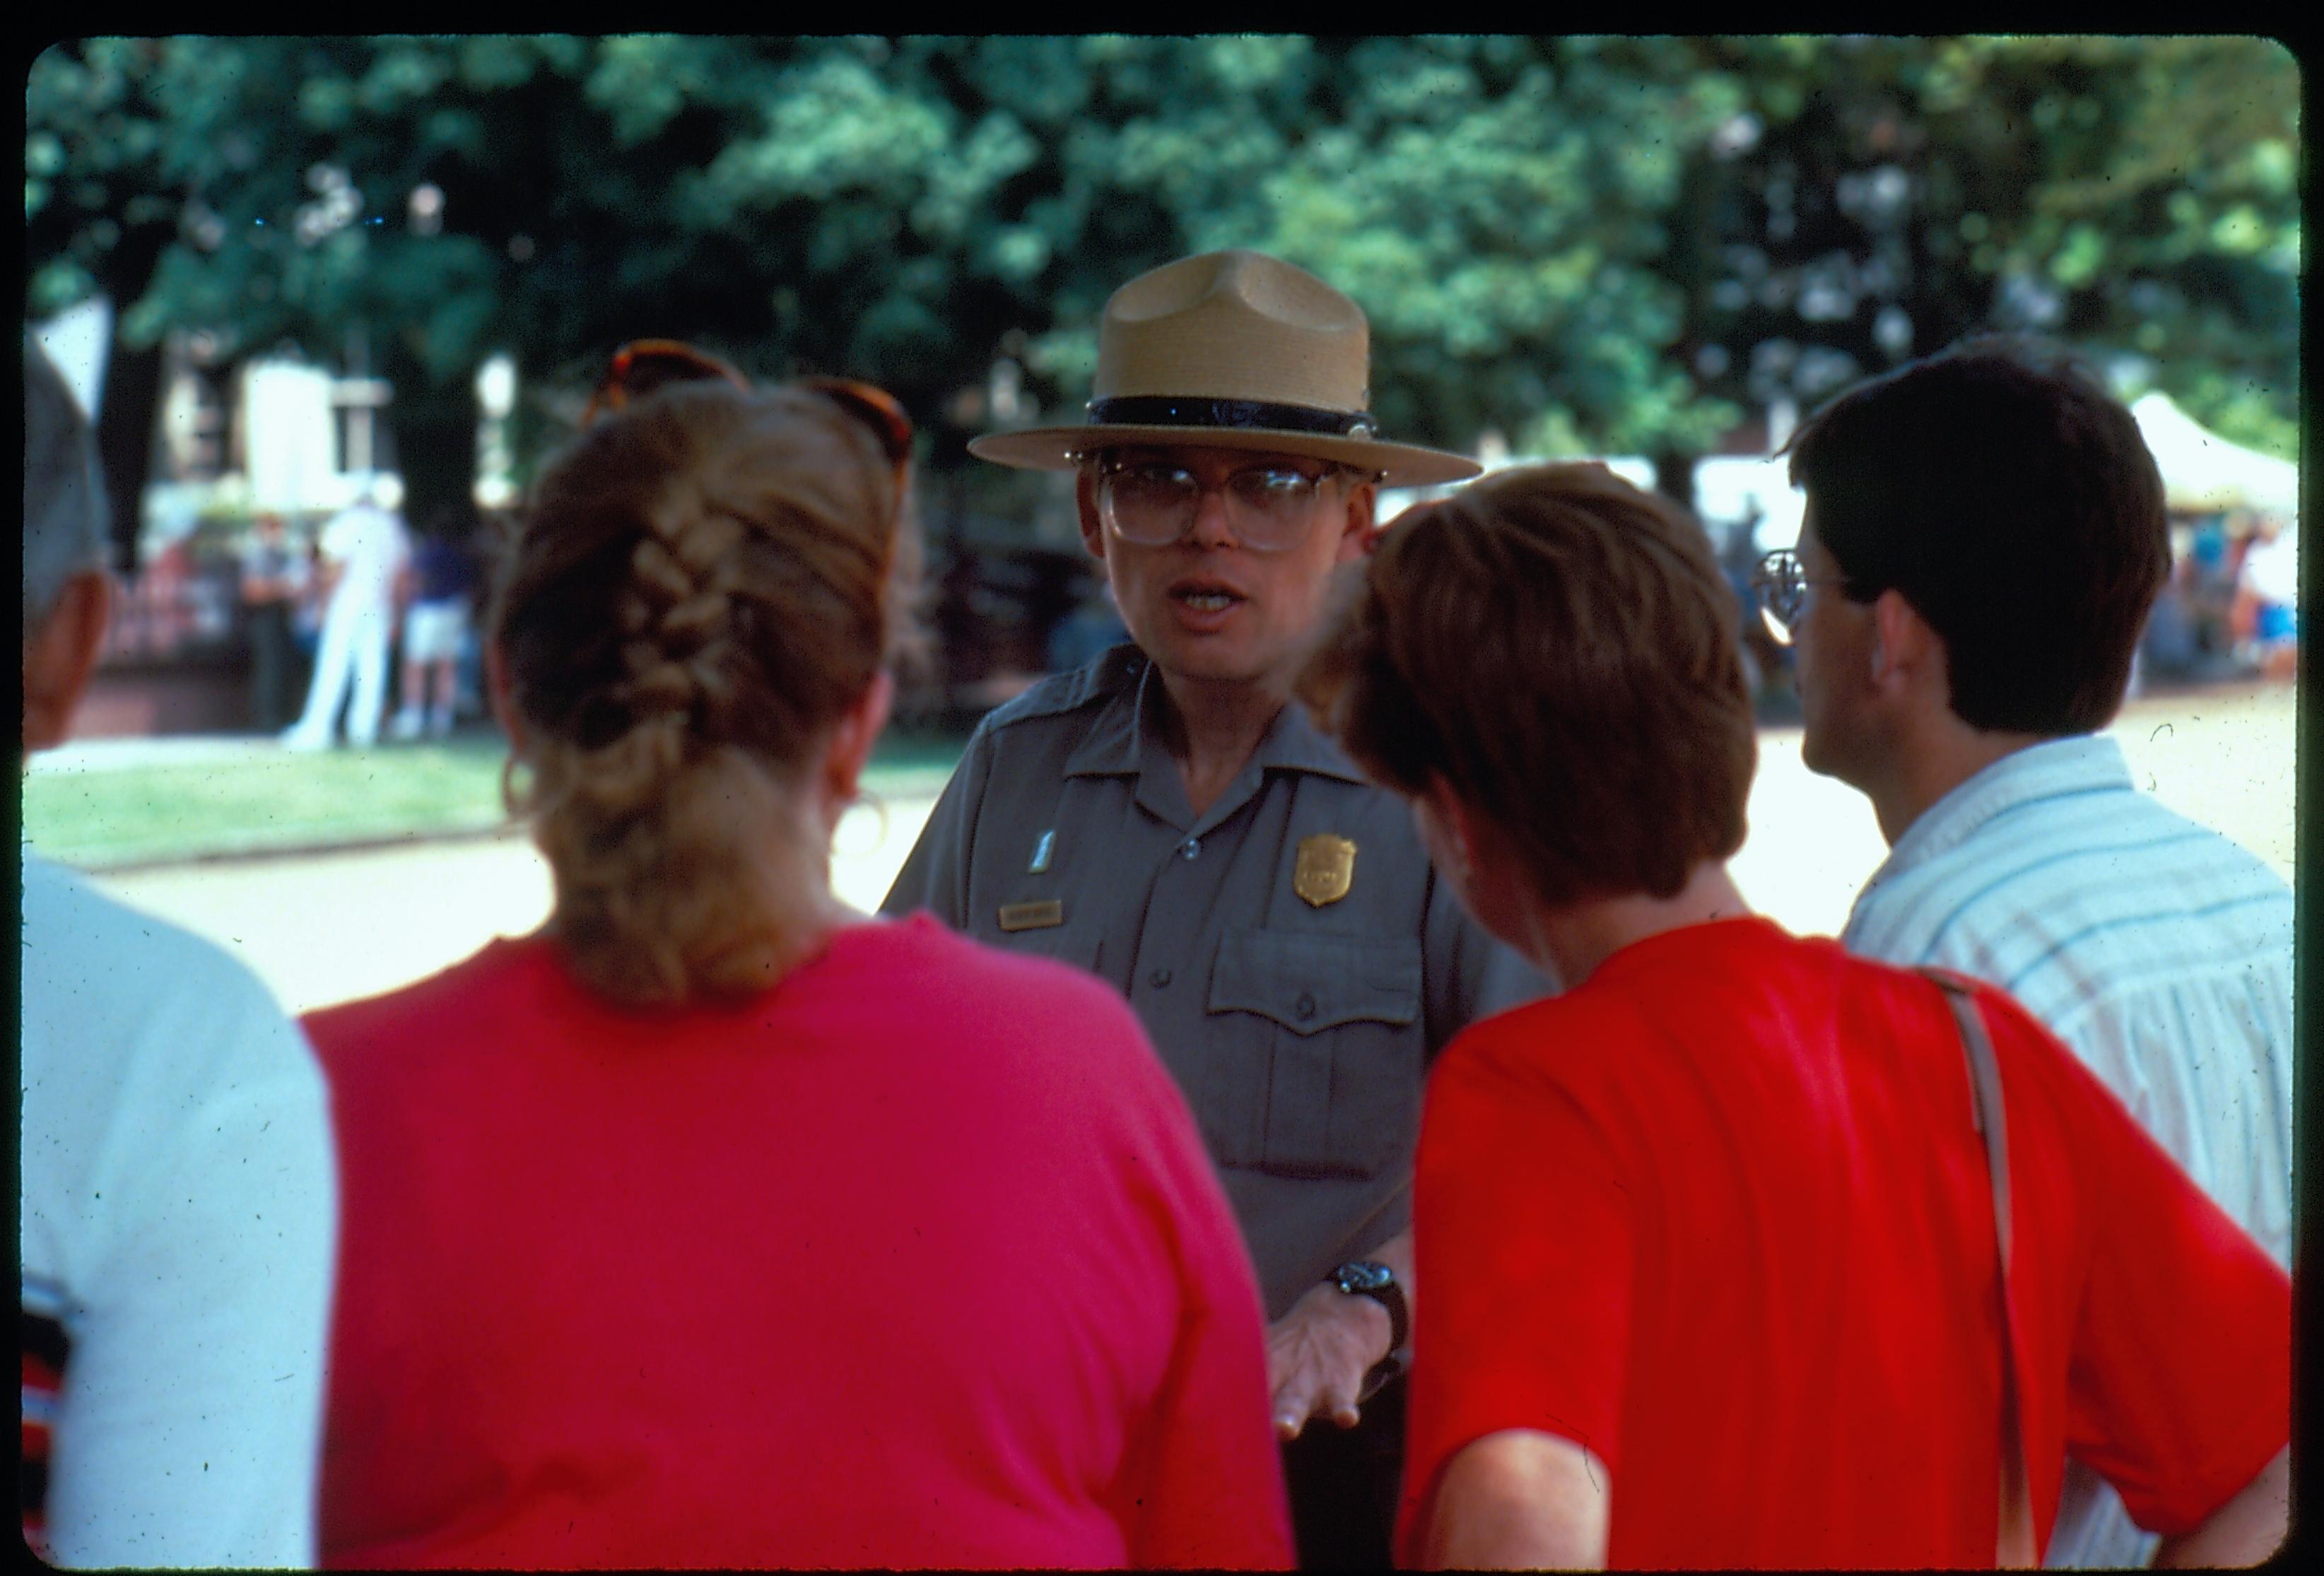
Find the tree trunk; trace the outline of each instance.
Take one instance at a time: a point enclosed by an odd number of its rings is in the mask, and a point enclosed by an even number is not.
[[[138,348],[126,344],[120,329],[120,318],[143,297],[175,233],[174,220],[168,223],[142,223],[128,228],[100,270],[97,285],[113,304],[114,319],[95,435],[111,512],[115,567],[123,576],[134,577],[138,571],[143,500],[157,442],[164,356],[161,344]]]
[[[1651,456],[1655,475],[1655,490],[1678,504],[1692,515],[1695,510],[1693,471],[1697,457],[1694,453],[1658,447]]]
[[[390,407],[395,446],[396,465],[404,484],[403,514],[416,530],[465,540],[477,527],[474,492],[478,459],[478,419],[473,409],[460,409],[461,401],[425,396],[407,401],[400,386],[396,403]]]
[[[123,576],[134,577],[138,571],[143,495],[151,475],[161,399],[164,355],[161,344],[137,349],[125,345],[117,333],[112,336],[95,436],[109,505],[115,567]]]

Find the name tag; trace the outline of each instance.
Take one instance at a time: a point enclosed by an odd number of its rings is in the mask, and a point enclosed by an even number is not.
[[[998,923],[1003,933],[1060,926],[1063,920],[1062,902],[1058,899],[1002,905],[998,911]]]

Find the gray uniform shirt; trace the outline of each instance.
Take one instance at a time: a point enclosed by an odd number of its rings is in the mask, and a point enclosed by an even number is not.
[[[1404,803],[1365,779],[1296,704],[1284,708],[1239,777],[1201,816],[1192,815],[1178,767],[1157,734],[1161,678],[1137,648],[1125,646],[1038,686],[985,717],[881,908],[890,915],[926,908],[949,926],[992,945],[1057,958],[1094,972],[1123,992],[1187,1097],[1236,1210],[1273,1320],[1340,1262],[1366,1254],[1408,1224],[1411,1167],[1426,1064],[1469,1021],[1543,994],[1547,982],[1467,916],[1434,871]]]

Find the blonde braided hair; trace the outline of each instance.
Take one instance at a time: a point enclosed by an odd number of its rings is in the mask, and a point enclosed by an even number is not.
[[[905,640],[918,577],[917,537],[902,518],[892,465],[872,435],[828,398],[801,388],[750,393],[698,382],[667,388],[590,429],[540,477],[504,577],[493,624],[532,774],[521,799],[556,880],[555,931],[580,978],[625,1005],[660,1006],[764,989],[821,939],[817,916],[828,908],[826,827],[816,824],[804,777],[818,746]]]

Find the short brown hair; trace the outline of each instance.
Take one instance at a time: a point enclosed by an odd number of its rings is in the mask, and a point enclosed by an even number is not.
[[[1736,603],[1699,525],[1673,504],[1628,484],[1600,465],[1571,464],[1513,469],[1480,480],[1395,522],[1370,565],[1363,585],[1302,677],[1300,694],[1319,722],[1377,781],[1411,797],[1435,775],[1509,836],[1536,892],[1547,902],[1640,892],[1674,896],[1697,863],[1739,849],[1756,748],[1755,724],[1740,665]]]
[[[1839,565],[1858,601],[1895,588],[1945,642],[1952,712],[1974,728],[2055,736],[2096,732],[2118,713],[2147,616],[2172,568],[2163,482],[2135,419],[2083,364],[2058,346],[2014,336],[1979,336],[1849,390],[1805,422],[1789,442],[1791,478],[1806,491],[1817,538]]]
[[[830,396],[795,386],[747,393],[715,383],[670,385],[590,429],[539,478],[500,585],[493,622],[533,777],[522,802],[556,879],[556,931],[580,977],[624,1004],[661,1005],[764,987],[798,946],[785,918],[827,851],[806,846],[796,800],[813,748],[867,688],[910,628],[909,600],[917,585],[917,538],[903,513],[896,468],[874,435]]]

